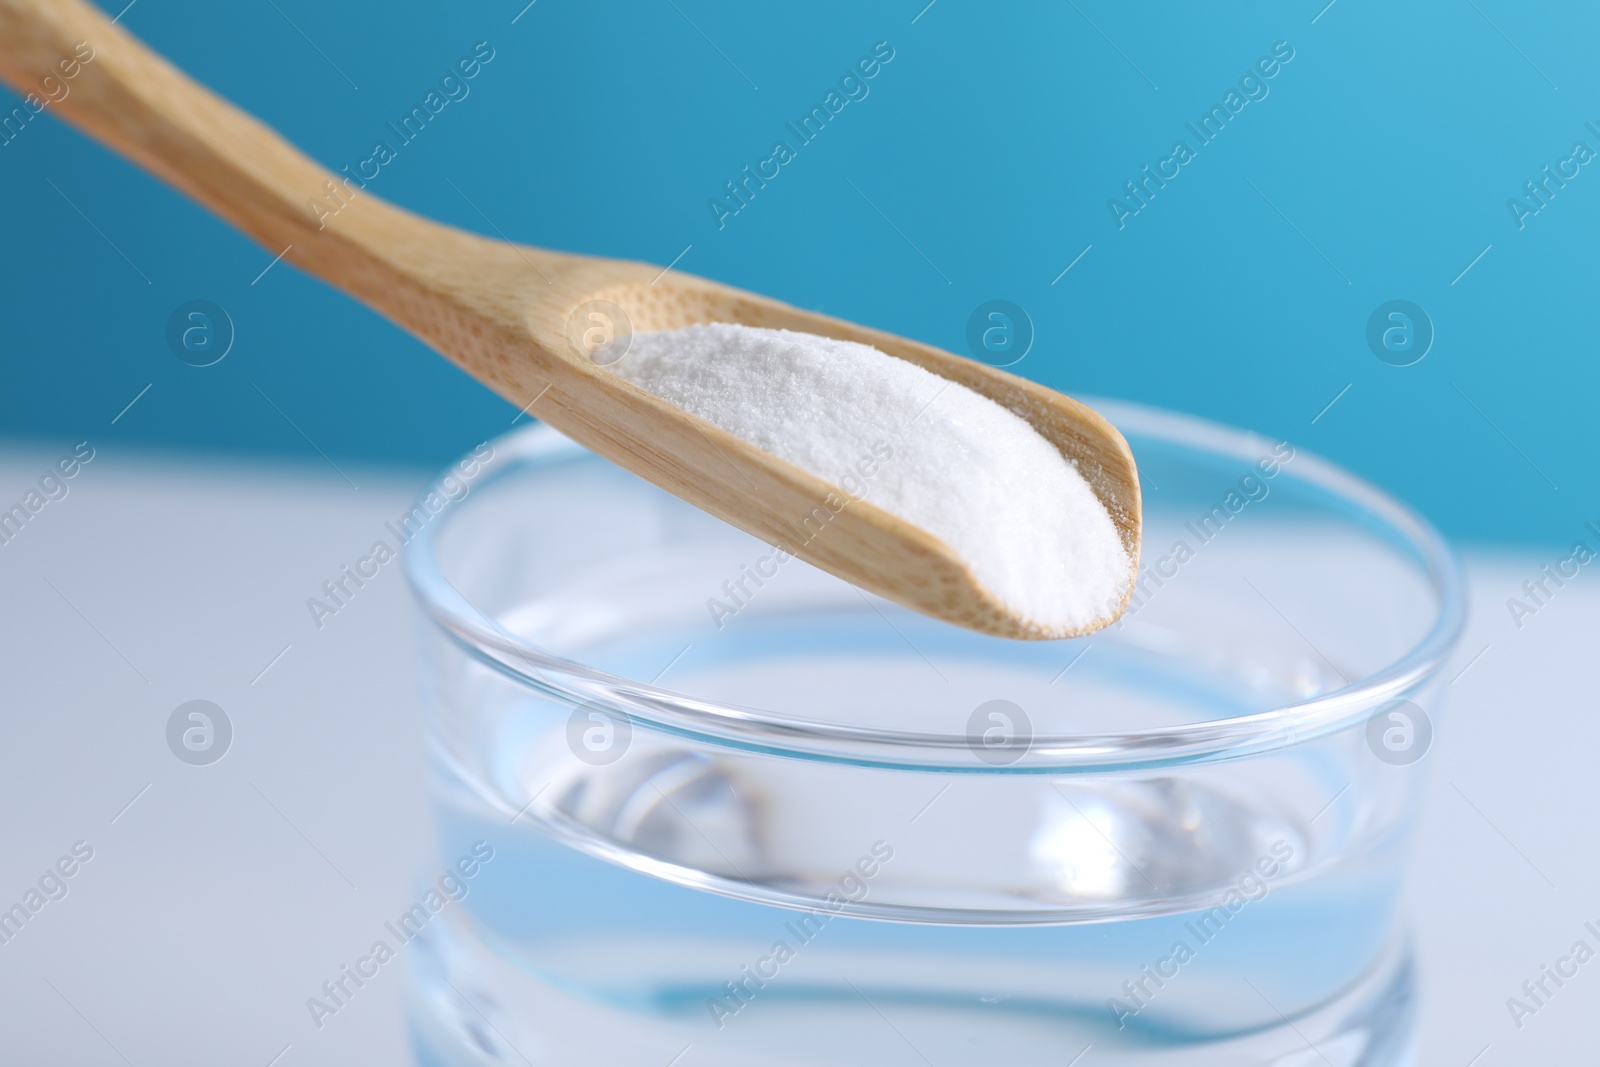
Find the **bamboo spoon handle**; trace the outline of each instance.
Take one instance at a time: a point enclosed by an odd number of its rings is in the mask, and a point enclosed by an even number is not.
[[[69,91],[55,108],[88,133],[202,203],[275,252],[292,243],[302,262],[314,269],[339,258],[336,239],[316,226],[305,206],[305,197],[318,195],[330,175],[253,118],[196,84],[82,0],[0,0],[0,75],[20,92],[34,91],[44,98],[43,80],[51,75]],[[62,63],[82,54],[78,76],[68,81]]]
[[[165,180],[254,238],[274,256],[288,248],[284,258],[419,332],[413,283],[406,270],[408,246],[437,248],[440,241],[468,244],[482,240],[424,220],[367,194],[313,162],[266,125],[199,85],[83,0],[0,0],[0,78],[39,103],[66,89],[66,95],[48,107],[114,150]],[[320,219],[311,204],[342,204],[334,220]]]

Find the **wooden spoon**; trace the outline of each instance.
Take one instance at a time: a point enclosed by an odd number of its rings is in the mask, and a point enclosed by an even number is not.
[[[768,298],[642,263],[577,256],[492,240],[430,221],[385,202],[312,162],[268,127],[201,87],[82,0],[0,0],[0,76],[19,93],[47,97],[46,76],[69,85],[68,96],[48,108],[203,204],[277,254],[388,316],[506,398],[594,451],[755,536],[874,593],[937,618],[990,634],[1018,638],[1062,638],[1097,630],[1123,613],[1134,581],[1099,623],[1079,630],[1047,629],[1015,614],[982,585],[947,544],[865,501],[840,510],[820,537],[807,538],[800,525],[834,489],[829,484],[626,382],[595,363],[584,338],[596,300],[620,307],[636,332],[718,321],[794,330],[861,342],[985,395],[1021,416],[1075,464],[1110,512],[1131,559],[1139,558],[1140,490],[1132,454],[1118,432],[1089,408],[1039,385],[920,343],[798,309]]]

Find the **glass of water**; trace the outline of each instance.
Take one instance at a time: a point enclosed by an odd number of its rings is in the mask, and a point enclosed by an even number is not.
[[[1438,535],[1399,503],[1293,446],[1146,408],[1098,404],[1130,441],[1145,481],[1144,551],[1138,593],[1121,623],[1079,641],[1016,643],[963,631],[877,600],[691,507],[540,427],[480,448],[470,481],[453,471],[433,499],[449,501],[408,546],[407,569],[422,609],[421,668],[439,854],[404,934],[414,1046],[423,1064],[833,1065],[1374,1065],[1406,1062],[1413,1050],[1411,953],[1396,902],[1438,705],[1435,680],[1463,622],[1461,576]]]

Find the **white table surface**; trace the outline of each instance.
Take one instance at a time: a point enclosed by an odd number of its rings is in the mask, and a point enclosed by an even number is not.
[[[319,631],[304,602],[383,534],[429,472],[298,466],[205,462],[100,445],[94,460],[0,552],[0,905],[9,906],[79,839],[95,853],[18,935],[0,946],[0,1060],[7,1064],[268,1066],[409,1063],[398,969],[387,968],[318,1031],[304,1002],[409,902],[411,879],[428,852],[407,587],[397,565],[388,566]],[[1422,966],[1422,1064],[1455,1067],[1592,1061],[1600,1007],[1600,959],[1589,964],[1518,1030],[1505,1001],[1582,937],[1586,919],[1600,925],[1600,864],[1594,855],[1600,796],[1600,722],[1594,713],[1600,578],[1585,570],[1517,630],[1504,602],[1564,549],[1539,554],[1467,553],[1476,611],[1450,678],[1486,649],[1455,683],[1429,760],[1431,783],[1409,889]],[[227,757],[210,767],[186,766],[166,748],[165,723],[176,705],[197,697],[218,703],[236,730]],[[66,448],[12,445],[0,454],[0,509],[10,507]]]

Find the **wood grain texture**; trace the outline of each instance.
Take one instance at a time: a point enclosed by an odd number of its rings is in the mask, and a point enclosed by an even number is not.
[[[865,502],[850,502],[811,537],[802,525],[837,489],[616,377],[567,340],[569,317],[588,300],[610,300],[623,309],[636,332],[718,321],[795,330],[863,342],[989,397],[1025,419],[1075,463],[1110,512],[1131,559],[1137,560],[1140,544],[1140,489],[1132,455],[1122,437],[1094,411],[1052,390],[927,345],[798,309],[774,300],[647,264],[565,254],[489,239],[429,221],[345,184],[255,119],[195,83],[82,0],[0,0],[0,77],[20,92],[31,92],[85,41],[95,56],[76,73],[69,96],[48,109],[189,195],[295,265],[356,297],[413,333],[510,401],[596,452],[743,530],[879,595],[952,623],[1000,636],[1036,639],[1075,636],[1112,622],[1125,609],[1135,577],[1104,621],[1080,631],[1045,628],[1017,616],[983,587],[945,543]],[[334,203],[330,189],[345,205],[320,221],[312,203]]]

